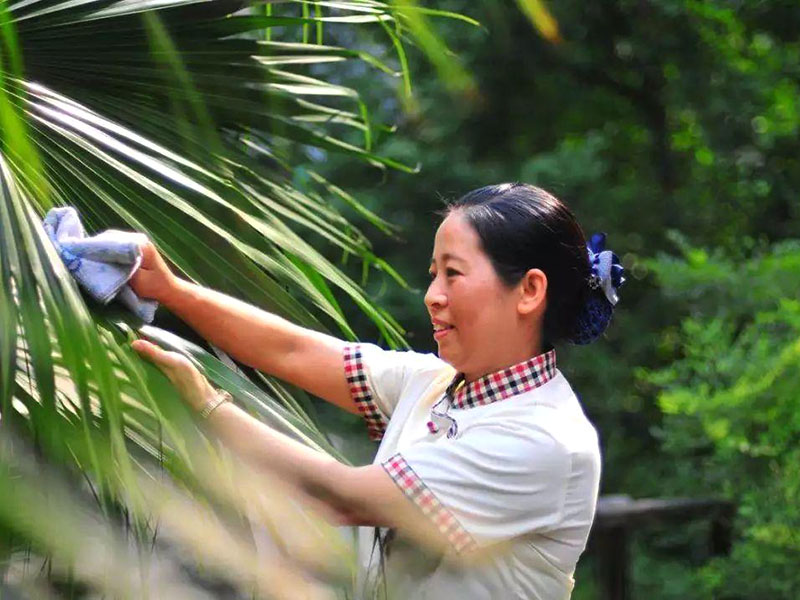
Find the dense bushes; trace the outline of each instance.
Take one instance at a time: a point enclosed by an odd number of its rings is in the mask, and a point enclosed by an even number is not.
[[[795,566],[800,550],[800,401],[800,304],[795,293],[800,277],[800,243],[786,242],[755,253],[752,258],[732,260],[689,249],[683,261],[664,258],[653,263],[666,295],[690,310],[672,341],[681,357],[663,369],[642,372],[642,378],[659,389],[658,402],[664,416],[658,432],[663,451],[675,467],[662,472],[665,492],[690,495],[701,494],[723,496],[739,504],[732,556],[714,560],[694,573],[697,597],[747,598],[796,598],[800,592],[800,575]]]

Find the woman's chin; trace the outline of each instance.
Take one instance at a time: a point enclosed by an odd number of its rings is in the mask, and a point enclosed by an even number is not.
[[[439,344],[437,353],[439,358],[452,366],[457,369],[458,359],[457,355],[454,355],[452,348],[449,348],[447,344]]]

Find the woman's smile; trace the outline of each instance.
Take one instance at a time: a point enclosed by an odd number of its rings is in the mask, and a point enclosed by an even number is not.
[[[434,337],[437,341],[441,340],[451,332],[453,328],[451,327],[452,328],[440,329],[434,329]]]
[[[455,329],[452,325],[439,320],[433,320],[432,324],[433,326],[433,334],[434,338],[438,341],[442,339],[452,331]]]

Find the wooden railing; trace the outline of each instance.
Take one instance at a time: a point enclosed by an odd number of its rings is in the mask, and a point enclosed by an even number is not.
[[[710,555],[729,554],[731,545],[732,520],[735,514],[735,506],[731,502],[709,499],[676,498],[664,499],[632,499],[627,496],[602,496],[598,502],[597,511],[589,542],[588,552],[593,558],[596,564],[602,592],[601,600],[632,600],[630,589],[630,538],[632,533],[648,526],[669,523],[678,523],[699,519],[710,520],[711,524],[708,546]]]

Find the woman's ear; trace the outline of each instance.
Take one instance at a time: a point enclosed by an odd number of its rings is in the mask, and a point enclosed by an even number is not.
[[[544,272],[539,269],[530,269],[524,275],[520,283],[520,297],[518,303],[518,312],[522,315],[529,315],[535,313],[539,313],[543,314],[546,306],[546,298],[548,281]]]

